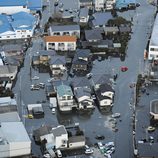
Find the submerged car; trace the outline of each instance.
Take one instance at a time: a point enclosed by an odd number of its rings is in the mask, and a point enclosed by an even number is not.
[[[155,127],[150,126],[147,128],[148,132],[151,132],[155,131]]]

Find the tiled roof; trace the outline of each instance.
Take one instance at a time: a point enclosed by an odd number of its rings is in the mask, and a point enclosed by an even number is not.
[[[45,36],[45,41],[48,42],[76,42],[77,38],[74,36],[70,36],[64,35],[66,36]]]

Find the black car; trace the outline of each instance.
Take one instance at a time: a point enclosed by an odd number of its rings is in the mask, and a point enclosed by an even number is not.
[[[96,135],[96,137],[95,138],[99,140],[104,140],[106,138],[102,135]]]

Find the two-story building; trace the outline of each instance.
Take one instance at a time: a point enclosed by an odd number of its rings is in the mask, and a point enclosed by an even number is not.
[[[95,10],[98,11],[103,11],[105,8],[105,0],[95,0],[94,2],[95,6]]]
[[[52,25],[52,27],[51,25],[49,29],[50,35],[51,36],[65,36],[63,35],[76,36],[78,38],[80,38],[80,29],[79,25]]]
[[[88,8],[81,8],[80,10],[79,17],[80,21],[79,19],[80,23],[86,23],[84,24],[88,23],[89,17],[89,12]]]
[[[57,86],[57,98],[59,109],[61,112],[70,112],[75,105],[74,106],[73,93],[70,86],[64,84],[60,84],[62,85]]]
[[[77,38],[74,36],[62,35],[64,36],[47,36],[45,37],[46,47],[47,50],[51,50],[62,51],[72,51],[76,50],[76,44]]]

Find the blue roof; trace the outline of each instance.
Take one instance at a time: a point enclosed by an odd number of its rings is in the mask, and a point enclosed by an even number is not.
[[[4,15],[0,14],[0,33],[6,32],[9,31],[13,31],[13,30],[8,20],[6,15]]]
[[[136,0],[117,0],[116,3],[115,8],[118,8],[119,9],[123,7],[128,7],[128,4],[132,3],[136,3]]]
[[[14,29],[18,30],[19,29],[25,28],[26,29],[31,30],[34,24],[36,19],[35,18],[34,16],[28,13],[24,12],[17,12],[19,13],[12,14],[12,17],[13,21],[11,23]]]
[[[63,84],[58,86],[57,87],[57,92],[60,97],[64,96],[65,95],[73,96],[73,94],[70,86],[64,85]]]
[[[28,0],[28,9],[37,11],[38,10],[42,10],[42,0]]]
[[[0,6],[25,6],[27,4],[26,1],[27,0],[0,0]]]

